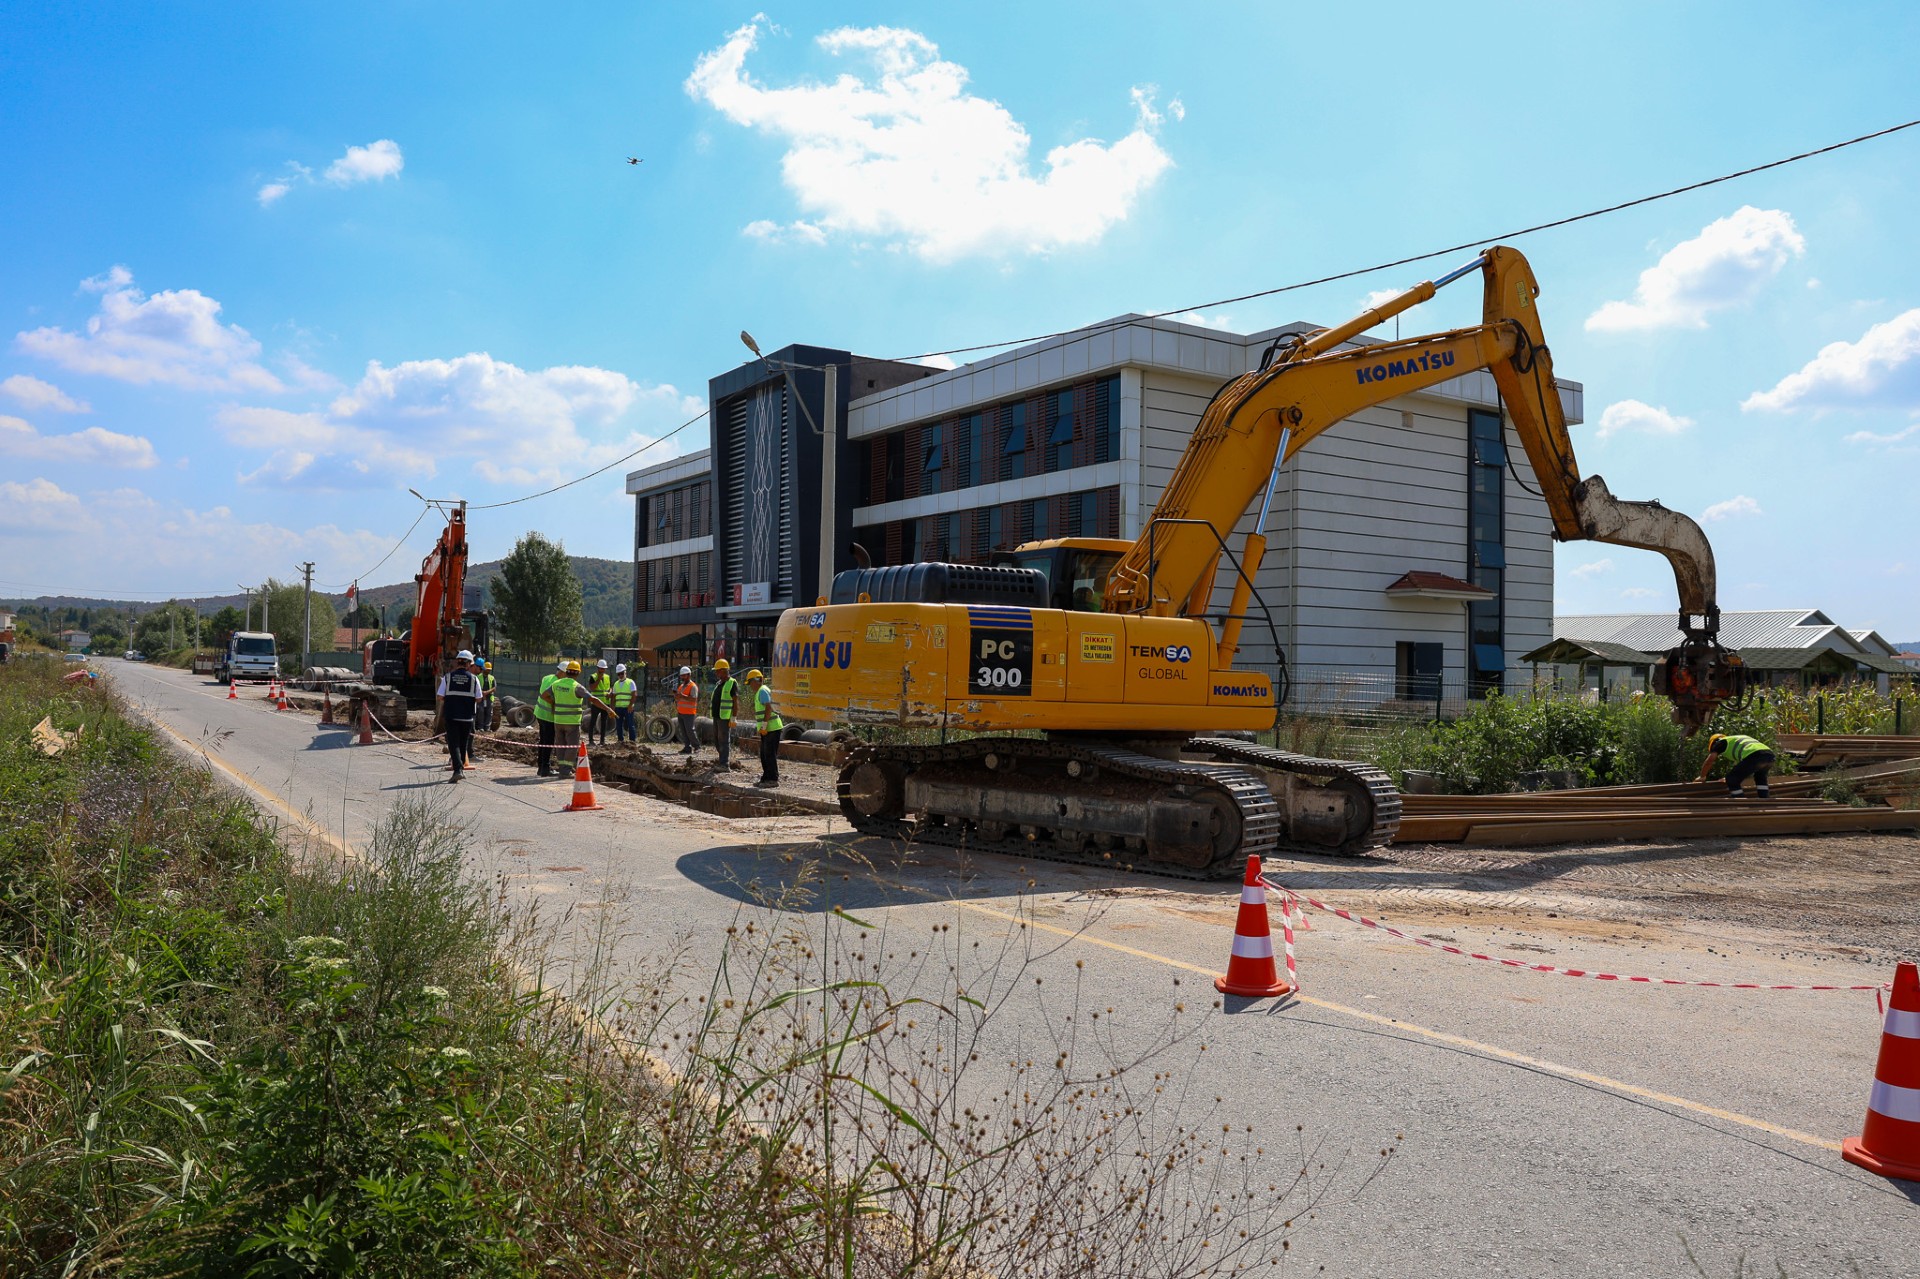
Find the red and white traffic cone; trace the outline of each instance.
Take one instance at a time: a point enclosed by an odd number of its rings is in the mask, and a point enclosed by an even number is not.
[[[1225,994],[1254,998],[1272,997],[1290,993],[1294,988],[1281,979],[1277,970],[1260,861],[1257,856],[1249,856],[1234,939],[1226,974],[1214,981],[1216,989]]]
[[[334,725],[336,721],[334,716],[329,685],[323,685],[323,710],[319,722],[323,725]]]
[[[1843,1158],[1879,1176],[1920,1182],[1920,971],[1913,962],[1901,962],[1897,968],[1862,1135],[1842,1142]]]
[[[601,809],[595,796],[591,777],[589,756],[586,744],[583,740],[578,748],[573,795],[566,812]]]
[[[274,709],[278,711],[286,711],[290,709],[288,704],[284,685],[276,681],[274,697],[276,703]]]
[[[362,698],[361,703],[360,730],[358,744],[363,745],[374,745],[372,726],[372,720],[369,702]]]
[[[229,691],[226,700],[239,700],[237,689],[237,681],[230,675],[228,683]]]

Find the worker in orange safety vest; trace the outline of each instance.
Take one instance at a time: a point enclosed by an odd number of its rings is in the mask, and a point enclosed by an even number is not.
[[[675,689],[676,710],[683,747],[679,754],[692,756],[697,746],[696,719],[699,707],[699,689],[693,677],[691,668],[683,665],[679,671],[679,681]]]

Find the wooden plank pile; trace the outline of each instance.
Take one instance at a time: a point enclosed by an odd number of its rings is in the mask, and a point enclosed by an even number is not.
[[[1853,807],[1819,798],[1820,789],[1835,773],[1775,778],[1770,800],[1728,798],[1723,782],[1682,783],[1489,796],[1403,795],[1403,815],[1394,843],[1459,843],[1471,846],[1521,846],[1650,838],[1803,835],[1920,829],[1920,810],[1894,808],[1891,804],[1920,787],[1920,757],[1851,769],[1842,774],[1868,807]]]
[[[1802,767],[1821,768],[1839,764],[1852,764],[1920,758],[1920,737],[1913,736],[1814,734],[1780,734],[1775,748],[1794,757]]]

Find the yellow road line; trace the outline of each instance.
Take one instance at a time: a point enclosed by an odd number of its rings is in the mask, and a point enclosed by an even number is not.
[[[327,844],[345,858],[357,860],[359,855],[344,839],[334,834],[263,786],[254,779],[187,738],[156,716],[150,716],[148,721],[179,743],[190,752],[226,774],[292,822]]]
[[[1552,1061],[1296,992],[1293,998],[1302,1003],[1412,1035],[1624,1094],[1741,1125],[1814,1147],[1837,1152],[1841,1143],[1737,1112],[1678,1097]],[[1008,922],[1012,922],[1210,978],[1219,974],[1214,970],[1105,939],[967,901],[937,896],[933,893],[900,885],[915,893]]]

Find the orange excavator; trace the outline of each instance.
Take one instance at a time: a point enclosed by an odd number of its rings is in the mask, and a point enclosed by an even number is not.
[[[921,741],[868,742],[852,753],[838,783],[842,813],[863,834],[1196,875],[1237,873],[1247,854],[1287,850],[1354,854],[1392,837],[1400,799],[1386,773],[1365,763],[1305,757],[1216,733],[1271,729],[1285,686],[1235,663],[1267,542],[1262,531],[1280,467],[1311,440],[1361,409],[1479,370],[1490,371],[1545,498],[1555,536],[1640,548],[1666,557],[1675,575],[1681,641],[1657,662],[1652,681],[1688,733],[1746,690],[1742,660],[1720,644],[1714,557],[1705,534],[1691,518],[1653,502],[1623,501],[1577,466],[1537,309],[1538,282],[1517,249],[1499,246],[1336,327],[1275,342],[1256,369],[1225,384],[1207,407],[1151,518],[1137,540],[1070,538],[1024,544],[988,566],[930,563],[853,569],[835,576],[829,598],[781,616],[771,657],[775,704],[794,719],[918,729]],[[1484,286],[1481,324],[1403,340],[1348,344],[1453,281],[1478,273]],[[1257,499],[1261,518],[1236,555],[1226,540]],[[1231,602],[1222,613],[1212,609],[1222,565],[1230,567]]]
[[[416,576],[416,606],[411,629],[399,639],[377,638],[364,645],[362,674],[370,682],[398,689],[412,707],[432,707],[440,675],[450,668],[457,653],[464,649],[480,654],[488,649],[488,617],[482,610],[463,610],[468,553],[465,501],[449,510],[448,523]]]

